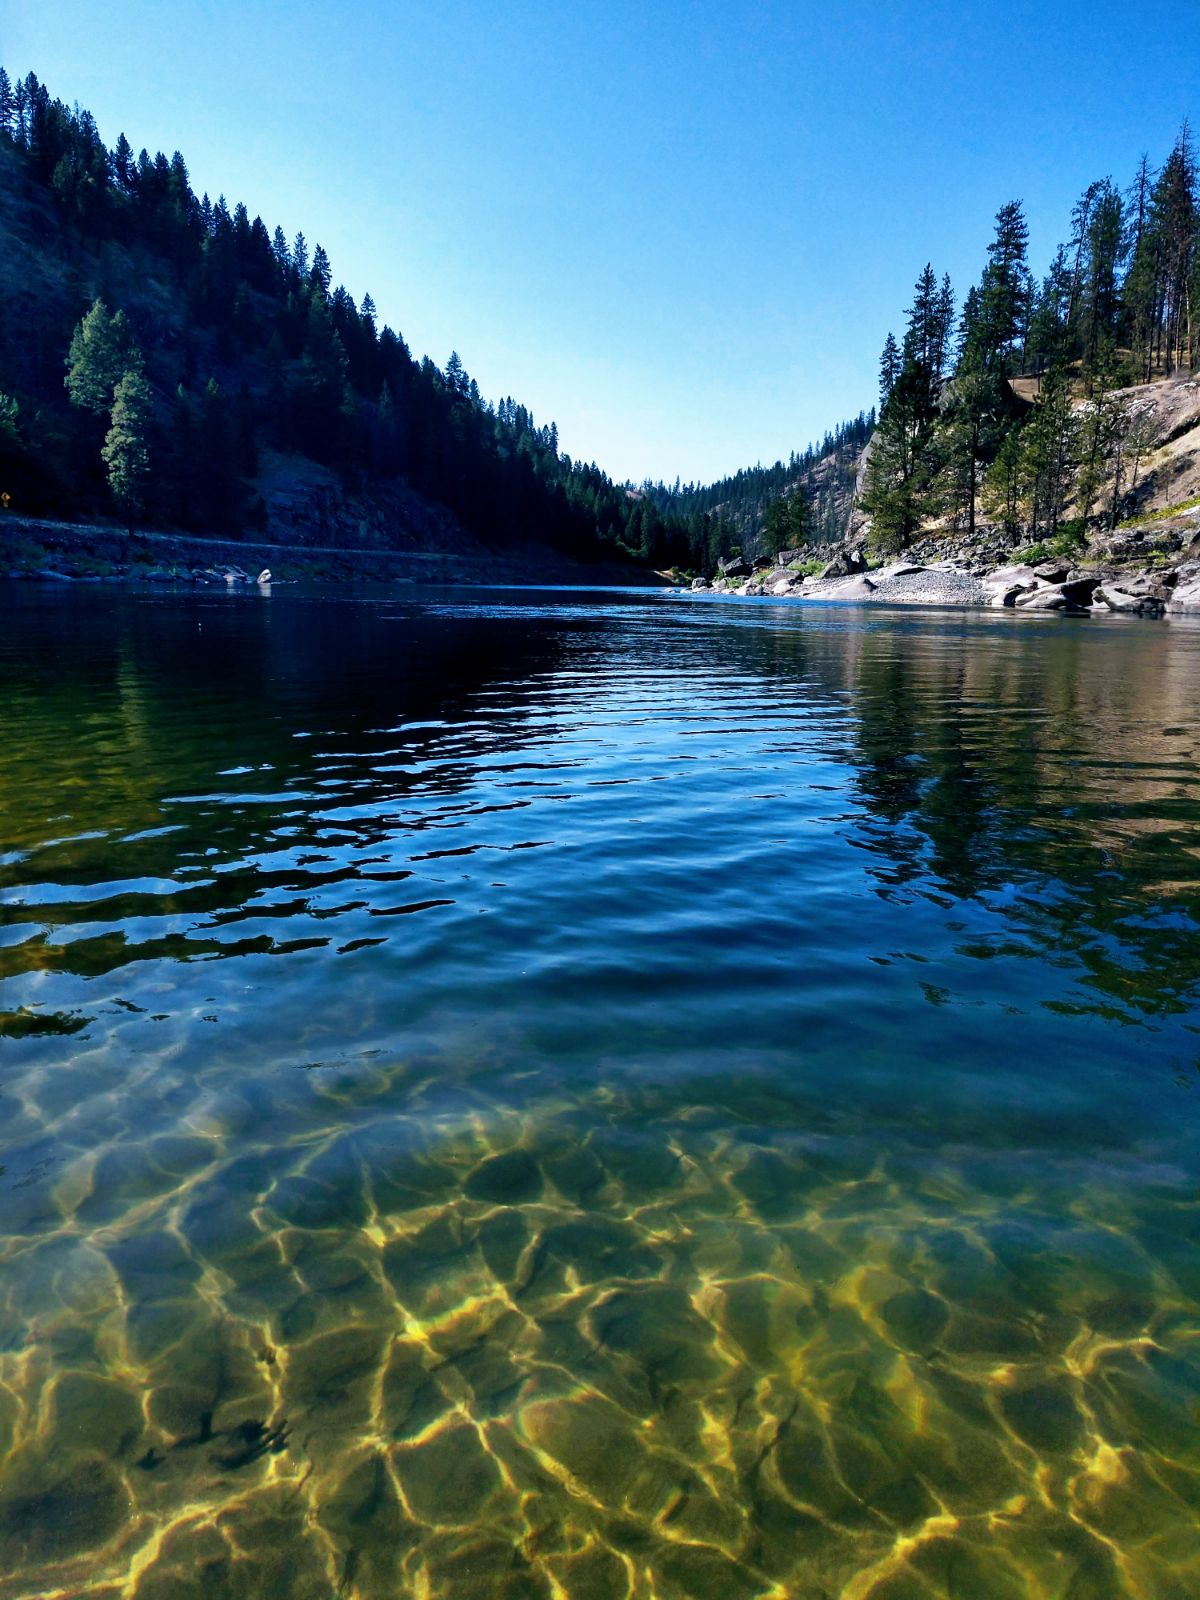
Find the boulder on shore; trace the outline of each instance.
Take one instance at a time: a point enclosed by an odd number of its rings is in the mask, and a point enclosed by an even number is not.
[[[828,562],[818,575],[822,579],[848,577],[864,570],[866,563],[864,554],[858,549],[846,549],[841,551]]]
[[[1200,581],[1192,581],[1176,588],[1166,608],[1170,612],[1187,613],[1200,612]]]
[[[1071,603],[1082,605],[1090,605],[1095,591],[1100,585],[1099,573],[1075,570],[1062,582],[1061,587]]]
[[[986,588],[1019,586],[1025,589],[1031,589],[1039,582],[1035,569],[1027,564],[1016,563],[996,569],[985,575],[981,580]]]
[[[1060,584],[1056,585],[1044,585],[1032,591],[1019,595],[1015,602],[1017,607],[1024,610],[1037,611],[1051,610],[1082,611],[1086,609],[1086,603],[1068,592],[1069,585]]]
[[[752,574],[750,564],[740,555],[729,558],[719,558],[718,563],[721,574],[726,577],[748,577]]]
[[[985,592],[987,596],[986,602],[989,606],[1001,608],[1013,608],[1021,596],[1032,592],[1027,585],[1019,583],[1005,585],[991,584],[987,585]]]
[[[690,587],[693,592],[706,591],[709,587],[708,581],[703,577],[697,577],[692,580]]]
[[[875,593],[875,584],[861,574],[857,574],[821,594],[822,599],[841,601],[857,601],[867,599]]]
[[[1134,594],[1109,584],[1095,590],[1093,598],[1095,602],[1106,607],[1109,611],[1149,615],[1162,615],[1163,603],[1157,598],[1143,594]]]

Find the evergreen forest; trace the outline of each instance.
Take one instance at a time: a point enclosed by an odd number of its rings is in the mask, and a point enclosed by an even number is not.
[[[927,264],[918,276],[900,340],[888,333],[880,360],[880,421],[866,462],[861,507],[870,520],[872,542],[881,553],[902,550],[930,522],[949,522],[973,536],[980,515],[1009,531],[1057,543],[1064,550],[1081,543],[1089,524],[1115,526],[1153,441],[1129,389],[1194,369],[1197,357],[1193,310],[1200,292],[1200,198],[1194,141],[1186,122],[1159,169],[1144,155],[1127,187],[1107,177],[1088,183],[1072,212],[1069,234],[1039,281],[1028,266],[1028,228],[1020,201],[1000,207],[980,279],[968,288],[959,308],[950,280]]]

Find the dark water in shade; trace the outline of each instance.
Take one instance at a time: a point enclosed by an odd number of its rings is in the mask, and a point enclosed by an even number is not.
[[[0,601],[0,1599],[187,1600],[216,1597],[502,1600],[1195,1600],[1200,1579],[1200,629],[1178,624],[720,603],[633,594],[125,595],[21,590]]]

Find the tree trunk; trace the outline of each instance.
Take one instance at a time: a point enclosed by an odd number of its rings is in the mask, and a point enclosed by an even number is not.
[[[1119,438],[1117,442],[1110,520],[1110,529],[1115,529],[1117,524],[1122,464],[1123,441]]]
[[[978,429],[974,428],[971,435],[970,446],[970,461],[968,491],[968,535],[973,539],[975,531],[976,466],[977,462]]]

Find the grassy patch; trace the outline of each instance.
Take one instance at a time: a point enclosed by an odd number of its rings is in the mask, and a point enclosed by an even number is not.
[[[1118,527],[1124,529],[1141,527],[1170,519],[1188,512],[1200,509],[1200,496],[1174,506],[1170,506],[1146,513],[1130,520],[1121,522]]]

